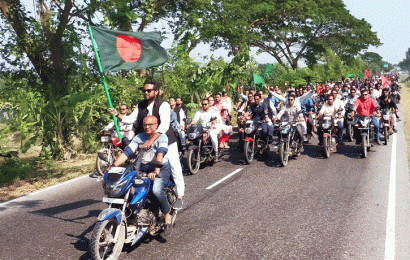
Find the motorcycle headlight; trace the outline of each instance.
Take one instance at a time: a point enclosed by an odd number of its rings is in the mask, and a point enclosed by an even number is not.
[[[331,123],[330,122],[326,122],[322,124],[322,128],[325,129],[329,129],[331,125]]]
[[[246,128],[245,127],[245,132],[246,134],[250,134],[254,131],[255,127],[252,125],[250,126]]]
[[[291,127],[289,124],[288,124],[281,126],[280,131],[282,134],[286,134],[290,131]]]
[[[360,122],[362,126],[363,127],[367,127],[369,122],[371,121],[368,119],[363,119],[365,120],[360,120]]]
[[[389,120],[390,119],[390,115],[386,114],[388,115],[383,115],[383,119],[385,120]]]

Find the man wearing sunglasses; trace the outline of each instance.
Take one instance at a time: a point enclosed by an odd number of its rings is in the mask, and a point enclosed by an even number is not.
[[[362,88],[361,91],[361,95],[356,101],[353,107],[352,116],[353,118],[355,111],[360,116],[364,115],[365,116],[369,116],[373,114],[376,115],[376,109],[378,106],[378,104],[374,99],[370,98],[368,92],[366,88]],[[377,117],[372,117],[372,121],[375,127],[375,134],[376,142],[378,145],[382,145],[381,144],[379,137],[379,121]],[[355,132],[356,144],[360,144],[361,142],[361,137],[359,133],[357,128],[355,128]]]
[[[182,198],[184,195],[185,186],[182,171],[182,169],[178,155],[177,137],[173,129],[170,124],[170,107],[169,103],[159,98],[158,99],[159,89],[159,84],[154,80],[147,79],[144,83],[142,91],[145,99],[139,103],[136,108],[131,114],[127,116],[119,114],[115,109],[109,109],[111,115],[116,115],[121,122],[128,123],[134,123],[134,128],[136,129],[135,134],[138,134],[144,132],[143,121],[146,116],[155,116],[158,120],[159,125],[154,134],[143,144],[142,149],[149,149],[157,138],[164,133],[168,136],[168,157],[170,164],[173,178],[177,188],[177,194],[178,198],[173,207],[176,209],[182,209]]]

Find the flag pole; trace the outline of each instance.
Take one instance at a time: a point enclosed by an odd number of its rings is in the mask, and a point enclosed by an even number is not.
[[[102,66],[100,60],[100,59],[95,42],[91,28],[91,27],[88,23],[88,28],[93,47],[98,65],[102,78],[103,83],[105,91],[108,101],[110,108],[113,109],[113,107],[106,81]],[[122,140],[116,117],[117,116],[113,115],[113,118],[117,134],[118,134],[119,141],[123,141]]]

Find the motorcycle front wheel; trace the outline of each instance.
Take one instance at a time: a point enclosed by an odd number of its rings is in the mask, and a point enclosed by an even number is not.
[[[113,161],[113,152],[108,149],[104,149],[99,152],[101,152],[105,154],[109,160],[109,162],[107,162],[99,158],[98,154],[97,156],[96,161],[96,169],[98,174],[100,175],[104,175],[105,172],[110,165],[112,165]]]
[[[384,137],[384,145],[387,145],[388,144],[389,136],[389,131],[387,126],[385,126],[383,131],[385,139]]]
[[[367,136],[362,136],[362,155],[364,159],[365,157],[366,159],[368,150],[367,147],[367,142],[368,144]]]
[[[332,145],[331,142],[330,137],[325,137],[323,140],[323,150],[324,156],[325,158],[329,158],[330,157],[331,145]]]
[[[281,142],[279,146],[279,149],[280,163],[282,167],[286,166],[288,164],[289,154],[289,146],[288,142]]]
[[[125,240],[125,227],[123,223],[119,229],[118,240],[114,243],[115,234],[117,231],[118,223],[114,219],[110,219],[101,222],[97,222],[92,232],[90,248],[91,259],[96,260],[113,260],[118,259],[121,253]]]
[[[245,153],[245,160],[247,164],[249,164],[253,161],[255,153],[254,141],[247,141],[246,140],[244,149]]]
[[[353,137],[354,133],[353,135],[353,126],[352,124],[348,124],[347,127],[347,133],[348,141],[351,142],[352,142],[354,138]]]
[[[189,171],[192,175],[196,174],[199,170],[200,166],[200,153],[199,149],[193,149],[189,151],[188,156],[188,167]]]

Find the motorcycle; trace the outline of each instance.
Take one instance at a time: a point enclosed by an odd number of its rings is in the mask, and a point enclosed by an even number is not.
[[[204,128],[201,124],[192,125],[188,132],[187,137],[189,142],[188,151],[188,169],[191,174],[196,174],[199,170],[201,163],[207,162],[211,162],[217,159],[212,143],[210,136],[210,129],[212,122],[216,120],[216,118],[211,118],[210,122],[208,122]]]
[[[321,127],[323,131],[323,153],[325,158],[329,158],[332,151],[336,153],[337,138],[336,134],[338,130],[337,125],[338,124],[335,124],[334,120],[335,119],[330,116],[324,116],[322,122]]]
[[[148,233],[154,236],[165,230],[165,222],[163,214],[159,211],[159,203],[152,193],[153,182],[148,177],[149,168],[162,168],[162,163],[155,161],[148,163],[149,167],[139,167],[148,169],[144,171],[137,171],[136,167],[136,163],[132,163],[125,167],[113,167],[105,173],[103,180],[103,187],[105,196],[102,200],[109,206],[99,214],[97,222],[94,227],[90,241],[90,253],[93,259],[97,260],[104,259],[117,259],[120,255],[124,244],[134,245],[144,237]],[[172,226],[175,225],[177,210],[172,207],[177,198],[175,185],[171,178],[166,188],[166,192],[168,200],[171,206]]]
[[[350,102],[346,104],[345,109],[346,112],[345,113],[344,123],[346,130],[347,137],[349,142],[352,142],[354,138],[354,130],[353,132],[354,119],[351,114],[351,113],[353,110],[354,101],[351,100]]]
[[[289,157],[298,156],[301,152],[299,145],[301,137],[298,132],[297,127],[297,121],[293,122],[287,122],[283,121],[285,122],[280,122],[279,127],[279,151],[280,163],[282,167],[286,166],[288,163]]]
[[[384,139],[384,145],[387,145],[392,127],[391,128],[392,122],[392,116],[395,114],[390,112],[390,109],[383,109],[382,112],[381,123],[381,127],[383,127],[383,134],[385,138]]]
[[[118,137],[114,136],[111,132],[105,131],[104,130],[101,134],[101,142],[103,143],[103,147],[105,147],[97,154],[96,163],[96,169],[99,175],[103,175],[107,168],[111,165],[112,165],[115,160],[117,156],[123,152],[122,145],[123,142],[119,141]]]
[[[360,133],[362,140],[361,145],[362,151],[362,155],[365,159],[367,156],[367,152],[370,150],[371,146],[374,146],[375,139],[374,136],[375,132],[373,123],[372,122],[371,116],[357,116],[355,126],[357,127],[360,132]]]
[[[263,133],[262,126],[263,121],[247,120],[245,125],[244,134],[244,146],[245,160],[247,164],[251,163],[256,155],[261,155],[270,148],[266,142],[266,134]]]

